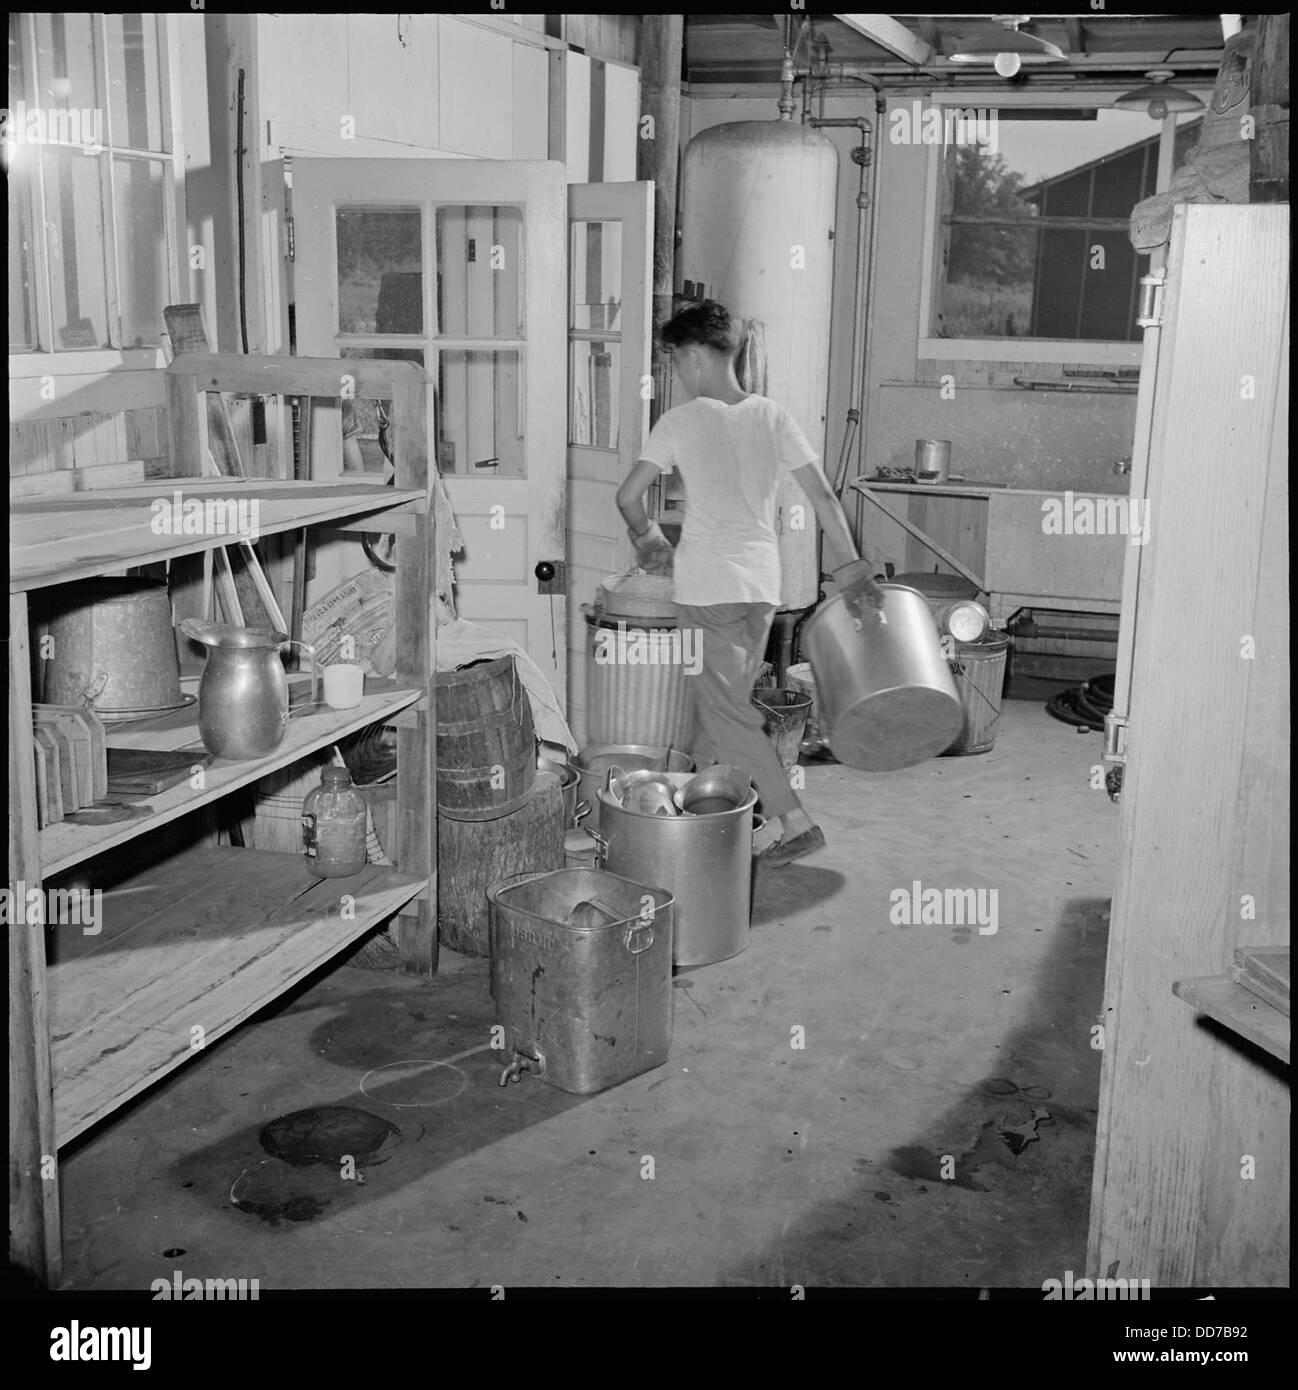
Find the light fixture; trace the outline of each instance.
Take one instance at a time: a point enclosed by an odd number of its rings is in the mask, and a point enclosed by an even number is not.
[[[1171,112],[1185,112],[1203,109],[1203,102],[1192,94],[1169,84],[1169,80],[1175,75],[1171,68],[1159,68],[1146,72],[1149,83],[1124,94],[1115,100],[1113,104],[1118,109],[1146,112],[1152,120],[1161,121]]]
[[[1026,15],[992,16],[1003,30],[980,33],[955,39],[955,52],[949,55],[949,62],[964,64],[980,64],[991,62],[997,74],[1005,78],[1014,77],[1023,65],[1036,65],[1066,61],[1065,53],[1054,44],[1020,32],[1019,27],[1031,17]]]

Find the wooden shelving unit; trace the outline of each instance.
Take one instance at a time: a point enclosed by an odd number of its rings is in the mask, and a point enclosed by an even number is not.
[[[175,477],[91,496],[22,500],[11,508],[9,671],[9,886],[39,891],[45,880],[178,819],[379,720],[399,726],[396,867],[372,866],[345,880],[317,880],[299,855],[210,846],[180,852],[106,892],[93,935],[63,927],[58,963],[47,968],[45,925],[10,926],[10,1258],[53,1287],[59,1283],[61,1260],[57,1177],[45,1176],[58,1149],[234,1028],[380,922],[391,919],[405,969],[422,975],[436,972],[433,654],[433,522],[426,446],[424,377],[409,363],[347,360],[315,359],[188,355],[167,368],[172,461],[196,471],[203,448],[201,392],[220,391],[341,399],[345,391],[392,403],[396,485]],[[186,781],[150,799],[139,819],[92,825],[63,822],[38,831],[33,760],[28,599],[29,591],[190,555],[232,542],[230,534],[158,534],[153,503],[180,501],[256,502],[258,535],[319,526],[392,532],[396,537],[395,613],[398,665],[392,680],[368,682],[361,706],[343,713],[309,703],[293,711],[281,748],[263,759],[212,762],[198,791]],[[110,728],[110,744],[201,749],[195,706],[166,717]]]

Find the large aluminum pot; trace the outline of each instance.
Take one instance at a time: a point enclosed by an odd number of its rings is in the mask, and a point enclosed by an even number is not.
[[[884,583],[885,602],[880,614],[868,609],[858,621],[839,593],[822,603],[802,628],[801,644],[813,670],[820,727],[839,763],[856,769],[884,771],[910,766],[942,753],[959,735],[963,726],[963,706],[942,649],[930,606],[924,595],[904,585]]]
[[[584,823],[592,829],[597,829],[601,822],[601,807],[598,794],[606,787],[609,769],[615,766],[627,771],[649,769],[673,773],[693,771],[694,763],[687,753],[661,746],[599,744],[587,746],[570,758],[570,765],[577,770],[579,779],[578,801],[590,805],[589,819]]]
[[[730,810],[709,814],[672,816],[639,814],[620,805],[608,792],[601,792],[601,828],[596,838],[607,870],[636,882],[663,885],[675,898],[673,960],[677,966],[697,966],[724,960],[740,953],[747,945],[754,859],[752,845],[756,791],[750,787],[742,802]],[[671,781],[680,789],[691,781],[689,774],[671,774]]]

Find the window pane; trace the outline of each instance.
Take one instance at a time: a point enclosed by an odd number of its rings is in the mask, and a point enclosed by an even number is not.
[[[77,120],[68,125],[98,127],[98,143],[105,143],[103,104],[94,69],[94,23],[98,17],[87,13],[67,12],[34,15],[37,45],[37,104],[49,113],[64,111],[77,113]],[[63,118],[50,119],[51,138],[60,143],[92,143],[92,130],[58,131]]]
[[[615,330],[620,327],[622,256],[622,227],[619,222],[592,222],[572,223],[570,247],[570,326],[577,329]]]
[[[570,377],[572,397],[570,405],[569,440],[572,444],[616,449],[618,445],[618,383],[621,347],[615,343],[596,343],[581,341],[570,344]]]
[[[37,322],[36,289],[31,242],[34,224],[31,202],[31,179],[11,168],[8,184],[9,227],[8,244],[9,340],[11,352],[36,349]]]
[[[435,214],[437,269],[437,332],[442,335],[481,338],[500,337],[517,338],[523,334],[523,210],[510,206],[445,206],[438,207]]]
[[[156,14],[106,14],[109,129],[112,142],[119,146],[159,152],[164,151],[163,101]]]
[[[118,265],[118,291],[123,347],[157,346],[163,327],[163,308],[170,300],[170,258],[167,242],[165,216],[166,181],[163,165],[151,161],[115,159],[113,163],[116,245]]]
[[[1060,119],[1015,121],[1001,108],[993,146],[953,145],[944,161],[945,273],[937,297],[936,336],[989,338],[1032,337],[1105,341],[1134,341],[1138,336],[1130,310],[1140,269],[1123,226],[1087,226],[1104,218],[1124,225],[1136,203],[1154,191],[1161,127],[1142,112],[1061,110]],[[1076,217],[1077,226],[1031,226],[1032,222]]]
[[[44,150],[46,223],[45,234],[53,306],[54,348],[66,350],[108,347],[104,244],[100,176],[101,160],[74,151]]]
[[[389,434],[387,418],[390,413],[390,403],[359,399],[342,402],[341,417],[344,441],[344,468],[351,470],[359,465],[367,473],[383,473],[395,446]],[[367,346],[347,346],[339,354],[345,358],[362,358],[413,362],[422,372],[425,366],[424,352],[419,348]],[[354,440],[354,447],[348,445],[348,440]]]
[[[443,475],[489,478],[525,476],[520,358],[518,351],[443,351],[439,354],[437,404],[438,437],[436,455]]]
[[[423,332],[421,208],[416,207],[349,207],[336,210],[339,328],[342,333],[419,333]]]
[[[950,338],[1027,336],[1031,331],[1033,286],[1036,264],[1038,232],[1034,227],[958,226],[949,227],[947,274],[938,300],[937,336]]]

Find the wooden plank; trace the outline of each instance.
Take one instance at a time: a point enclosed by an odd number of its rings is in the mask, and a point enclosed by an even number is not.
[[[162,793],[146,804],[151,813],[147,820],[94,826],[56,825],[40,833],[41,858],[47,874],[59,872],[125,842],[223,796],[415,702],[424,695],[424,687],[406,688],[370,679],[362,704],[346,712],[321,707],[292,713],[283,745],[267,758],[237,762],[218,760],[206,768],[204,789],[198,791],[185,782]],[[108,747],[144,747],[166,751],[201,747],[195,707],[174,714],[111,728],[107,736]]]
[[[918,539],[930,550],[958,573],[963,575],[976,585],[981,592],[987,592],[984,579],[935,541],[907,517],[896,512],[887,506],[864,484],[858,481],[849,484],[905,530]]]
[[[56,1151],[48,1025],[48,1002],[43,925],[8,926],[9,1080],[10,1161],[9,1166],[10,1259],[44,1285],[55,1286],[61,1276],[58,1179],[47,1174]],[[22,594],[9,598],[9,737],[8,770],[10,794],[8,871],[10,887],[41,888],[42,876],[37,825],[27,600]]]
[[[38,587],[189,554],[227,544],[233,537],[229,532],[201,535],[154,531],[154,500],[204,498],[255,501],[258,507],[257,530],[262,536],[409,503],[426,506],[425,494],[358,482],[305,485],[268,480],[201,483],[178,480],[172,485],[157,485],[18,502],[11,508],[10,591]]]
[[[438,970],[436,817],[435,802],[435,692],[433,680],[435,611],[428,599],[434,583],[436,544],[434,516],[431,509],[417,516],[414,535],[397,535],[394,604],[398,684],[418,686],[428,696],[417,713],[415,727],[398,729],[398,779],[396,865],[404,872],[428,880],[428,892],[409,905],[392,926],[404,971],[428,977]],[[430,479],[426,432],[426,387],[421,379],[406,382],[394,399],[391,415],[396,487],[428,492]]]
[[[168,444],[172,475],[178,477],[197,477],[203,474],[202,457],[196,443],[200,436],[200,415],[196,382],[194,376],[175,373],[169,369],[166,379]]]
[[[1171,992],[1171,983],[1221,969],[1236,946],[1277,932],[1271,909],[1289,869],[1267,854],[1253,863],[1240,857],[1241,835],[1289,816],[1272,783],[1249,800],[1251,769],[1276,755],[1275,740],[1287,737],[1287,720],[1266,703],[1251,713],[1259,662],[1244,657],[1243,636],[1284,665],[1288,635],[1261,597],[1276,575],[1282,587],[1289,567],[1283,516],[1277,529],[1266,515],[1273,471],[1284,467],[1289,262],[1287,206],[1187,206],[1175,208],[1153,406],[1148,488],[1153,520],[1134,611],[1123,612],[1123,626],[1134,624],[1128,752],[1119,814],[1118,851],[1103,1008],[1104,1043],[1087,1274],[1136,1274],[1161,1287],[1284,1285],[1288,1283],[1289,1093],[1287,1078],[1204,1030]],[[1185,595],[1197,592],[1193,641],[1186,642]],[[1240,1181],[1244,1154],[1257,1157],[1255,1180]],[[1263,909],[1253,921],[1242,912],[1245,894]]]
[[[1230,971],[1232,978],[1267,1002],[1286,1017],[1290,1017],[1290,947],[1268,947],[1236,948]]]
[[[64,1144],[232,1029],[395,911],[424,887],[422,881],[377,865],[344,879],[319,879],[310,872],[300,856],[248,850],[206,849],[180,855],[165,869],[152,868],[102,898],[105,941],[102,948],[51,969],[50,1024],[57,1143]],[[111,921],[119,916],[131,923],[126,932]]]
[[[1288,1017],[1229,976],[1215,976],[1178,981],[1173,984],[1174,995],[1286,1063],[1290,1061],[1290,1023]]]
[[[250,394],[285,394],[342,400],[345,375],[354,382],[354,396],[363,399],[393,399],[400,383],[416,380],[422,384],[425,376],[412,362],[346,358],[345,373],[338,358],[237,356],[225,354],[190,354],[165,368],[169,374],[194,375],[199,390],[222,390]]]

